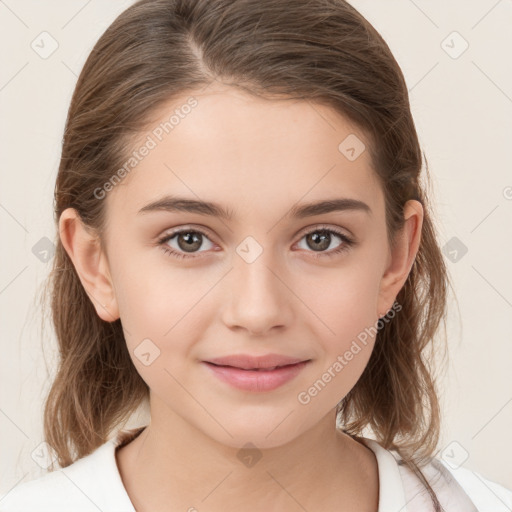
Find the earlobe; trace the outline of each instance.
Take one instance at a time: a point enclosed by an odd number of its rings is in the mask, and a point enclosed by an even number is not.
[[[384,316],[392,306],[399,292],[407,279],[415,259],[420,244],[423,220],[423,208],[420,202],[416,200],[408,200],[404,207],[404,216],[405,222],[402,230],[396,234],[396,243],[390,250],[388,260],[388,264],[384,274],[381,280],[378,302],[378,312],[384,312],[379,316]]]
[[[102,249],[98,236],[85,226],[76,210],[68,207],[61,215],[59,221],[59,232],[61,241],[75,268],[82,284],[96,310],[99,317],[104,321],[113,322],[119,318],[119,312],[106,255]]]

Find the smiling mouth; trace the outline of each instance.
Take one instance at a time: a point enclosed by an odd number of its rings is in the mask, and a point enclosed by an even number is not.
[[[243,368],[227,365],[222,365],[210,362],[202,362],[213,374],[217,378],[235,388],[248,392],[270,392],[282,386],[293,379],[300,374],[307,365],[311,363],[311,360],[306,360],[279,366],[274,366],[263,368]]]

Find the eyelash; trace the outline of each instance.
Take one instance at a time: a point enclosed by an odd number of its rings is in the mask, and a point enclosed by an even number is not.
[[[337,248],[328,252],[322,251],[312,254],[313,258],[328,257],[333,257],[344,252],[349,250],[356,242],[343,233],[332,228],[328,228],[319,226],[314,229],[303,234],[301,239],[313,233],[319,232],[333,234],[339,237],[343,243]],[[169,240],[182,233],[197,233],[209,239],[208,234],[199,229],[196,228],[192,229],[182,229],[166,235],[158,240],[158,244],[164,252],[170,256],[175,257],[180,259],[185,258],[196,258],[202,256],[196,256],[180,252],[170,248],[166,244]],[[315,251],[307,251],[311,253]]]

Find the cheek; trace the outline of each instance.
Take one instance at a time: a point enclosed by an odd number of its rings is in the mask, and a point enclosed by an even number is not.
[[[303,279],[298,294],[304,301],[311,311],[311,318],[315,318],[318,325],[316,332],[320,334],[322,339],[330,340],[329,345],[334,345],[353,337],[366,328],[374,324],[377,319],[376,312],[379,280],[376,272],[363,261],[352,262],[342,267],[326,272],[318,273],[313,277],[309,275]]]
[[[159,337],[172,326],[177,316],[185,314],[186,305],[192,301],[198,292],[196,283],[191,287],[191,276],[167,262],[165,253],[158,248],[142,249],[134,247],[124,249],[119,246],[112,259],[113,276],[121,320],[130,325],[136,326],[139,331],[145,328],[154,332],[159,332]]]
[[[303,282],[299,293],[311,311],[308,315],[308,324],[316,341],[320,358],[320,367],[324,373],[319,374],[318,389],[325,389],[319,402],[333,406],[353,388],[367,364],[373,349],[377,332],[377,317],[376,310],[378,285],[379,281],[377,273],[364,258],[331,272],[322,274],[318,273],[313,281],[309,275]]]
[[[184,356],[192,341],[199,338],[209,314],[204,307],[204,299],[219,279],[211,273],[202,275],[198,269],[178,269],[165,262],[166,255],[162,253],[160,260],[154,264],[133,260],[129,263],[118,261],[116,280],[116,296],[118,300],[120,314],[128,347],[132,356],[142,342],[149,339],[160,351],[159,363],[165,362],[166,366],[173,366],[173,361]],[[146,341],[147,346],[151,349],[151,343]]]

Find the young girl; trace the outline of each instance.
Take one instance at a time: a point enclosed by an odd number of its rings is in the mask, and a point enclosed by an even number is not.
[[[51,281],[52,309],[61,362],[45,405],[45,438],[60,469],[15,487],[0,500],[1,511],[309,511],[394,512],[512,510],[512,492],[464,468],[439,459],[440,411],[430,358],[439,353],[437,331],[445,316],[449,280],[420,176],[422,157],[402,72],[380,34],[344,0],[141,0],[121,14],[98,41],[81,72],[69,110],[55,192],[55,211],[59,234]],[[150,424],[126,430],[126,421],[144,404],[149,406]]]

